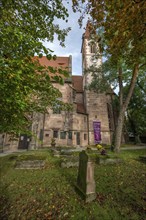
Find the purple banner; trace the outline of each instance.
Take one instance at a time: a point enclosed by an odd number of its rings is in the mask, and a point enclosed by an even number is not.
[[[95,144],[100,143],[101,139],[101,122],[94,121],[93,123],[94,135],[94,140]]]

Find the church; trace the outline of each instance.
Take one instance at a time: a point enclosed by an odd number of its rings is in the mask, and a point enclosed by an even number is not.
[[[115,95],[111,89],[110,92],[105,92],[101,94],[96,93],[93,91],[85,89],[89,85],[92,80],[91,73],[85,73],[85,70],[89,68],[95,61],[93,58],[95,52],[92,44],[90,44],[91,39],[90,35],[90,31],[88,25],[84,34],[83,34],[81,51],[82,55],[82,76],[78,76],[72,75],[72,57],[57,57],[57,59],[49,61],[46,57],[39,58],[39,62],[43,65],[56,67],[60,66],[63,67],[67,67],[69,71],[70,77],[66,79],[64,85],[61,85],[57,83],[54,83],[54,86],[60,90],[62,94],[62,101],[70,104],[74,107],[72,111],[61,111],[58,109],[49,109],[47,114],[43,115],[39,114],[34,114],[34,120],[32,126],[32,132],[38,137],[32,139],[30,144],[32,148],[43,146],[50,146],[52,138],[54,138],[57,146],[83,146],[92,145],[99,141],[100,143],[107,144],[111,144],[113,132],[115,128],[115,120],[114,113],[112,105],[112,101]],[[95,126],[98,126],[99,133],[100,137],[99,140],[96,140],[95,135]],[[96,65],[102,65],[102,56],[96,60]]]
[[[44,114],[37,113],[33,113],[33,122],[31,128],[33,135],[31,138],[26,135],[20,135],[19,141],[12,144],[14,149],[34,149],[44,147],[51,146],[52,139],[55,139],[56,146],[84,146],[93,145],[96,143],[111,144],[112,140],[113,133],[115,128],[115,119],[113,107],[112,102],[115,96],[114,92],[111,90],[107,92],[101,93],[97,93],[91,90],[86,89],[92,80],[92,76],[90,72],[86,73],[85,69],[86,70],[96,62],[96,65],[102,65],[102,56],[99,56],[97,60],[94,59],[95,51],[92,44],[90,43],[91,41],[90,31],[87,24],[87,27],[84,34],[83,33],[81,50],[82,56],[82,76],[78,76],[72,75],[72,57],[57,57],[56,60],[49,60],[45,57],[39,58],[37,57],[41,65],[48,66],[56,67],[67,68],[69,72],[69,77],[65,81],[63,86],[58,83],[53,82],[54,87],[58,88],[62,94],[62,101],[71,104],[74,108],[70,111],[61,111],[59,108],[55,109],[48,109],[48,113]],[[98,48],[98,45],[95,46]]]

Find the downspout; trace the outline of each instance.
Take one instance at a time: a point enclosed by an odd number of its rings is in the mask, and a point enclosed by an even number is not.
[[[113,133],[111,139],[111,145],[113,145],[114,141],[115,131],[116,127],[116,123],[117,111],[115,115],[114,113],[115,109],[113,99],[113,94],[110,94],[111,98],[111,100],[112,106],[111,104],[112,108],[112,119],[113,129]],[[110,131],[110,133],[111,133],[111,132]]]
[[[41,147],[43,147],[44,143],[43,144],[44,140],[44,133],[45,121],[45,114],[44,112],[43,118],[43,122],[42,135],[42,140]]]
[[[90,145],[90,141],[89,140],[90,140],[89,135],[89,114],[87,114],[87,127],[88,137],[88,145]]]

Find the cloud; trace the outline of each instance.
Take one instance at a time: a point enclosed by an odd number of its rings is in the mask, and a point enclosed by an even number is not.
[[[82,28],[79,28],[78,19],[80,15],[78,14],[80,13],[75,13],[73,12],[70,4],[69,4],[65,6],[67,6],[69,14],[68,23],[64,22],[61,20],[57,20],[56,23],[59,24],[60,27],[63,28],[71,27],[71,31],[69,32],[65,42],[65,47],[61,47],[57,39],[58,38],[55,38],[53,43],[47,42],[45,42],[45,46],[49,48],[54,51],[54,53],[58,56],[67,56],[72,55],[72,71],[73,75],[81,75],[82,73],[82,65],[81,50],[82,40],[82,36],[85,30],[84,29],[85,24]]]

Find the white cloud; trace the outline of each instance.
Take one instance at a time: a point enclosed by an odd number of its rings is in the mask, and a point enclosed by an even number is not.
[[[82,73],[82,63],[81,52],[82,38],[82,34],[85,32],[84,27],[80,29],[78,23],[79,13],[74,13],[71,8],[71,5],[67,5],[68,11],[69,9],[69,14],[68,23],[66,23],[60,20],[57,21],[61,28],[64,28],[71,27],[71,31],[69,32],[65,42],[65,47],[61,47],[59,44],[58,39],[57,41],[56,37],[53,43],[47,42],[46,41],[45,46],[53,50],[56,55],[59,56],[67,56],[72,55],[72,71],[73,75],[81,75]]]

